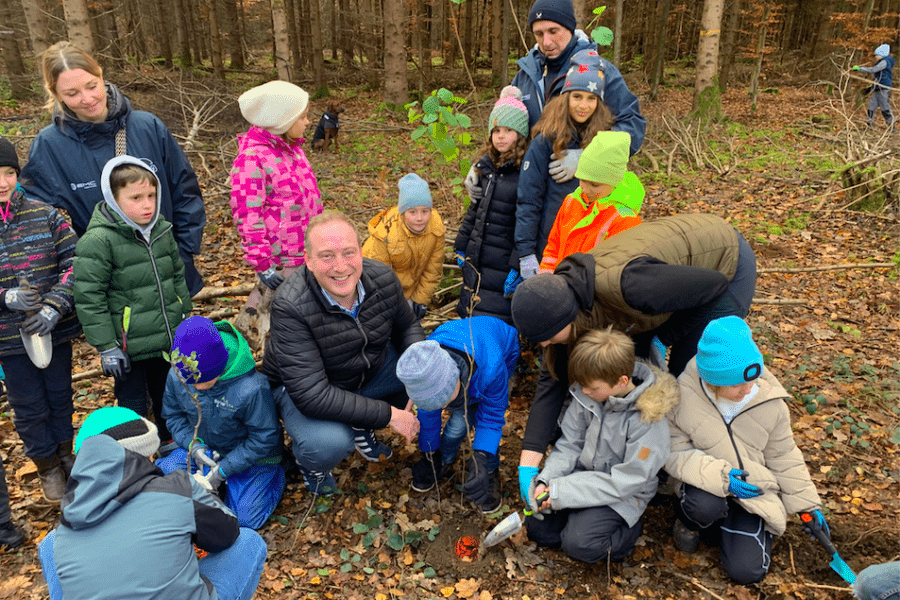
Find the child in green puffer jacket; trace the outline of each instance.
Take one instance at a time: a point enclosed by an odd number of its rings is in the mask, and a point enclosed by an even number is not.
[[[172,225],[159,215],[159,182],[156,175],[139,159],[129,156],[118,156],[106,163],[101,176],[101,187],[105,201],[96,205],[86,232],[76,247],[74,293],[78,316],[88,342],[100,351],[103,374],[114,378],[114,392],[119,404],[144,416],[148,414],[147,397],[149,393],[160,438],[165,441],[172,439],[162,417],[162,400],[169,364],[162,354],[171,349],[175,330],[191,309],[190,297],[185,280],[185,271],[172,230]]]

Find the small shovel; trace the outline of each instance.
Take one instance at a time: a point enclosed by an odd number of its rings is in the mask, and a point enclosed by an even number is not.
[[[496,545],[509,538],[523,528],[524,522],[517,511],[509,515],[499,523],[489,532],[484,541],[484,547],[490,547]]]
[[[836,549],[828,537],[822,529],[816,528],[811,528],[812,533],[820,543],[832,557],[830,564],[831,568],[844,580],[851,585],[855,583],[856,575],[843,559],[839,555]],[[808,522],[812,520],[812,516],[807,513],[802,513],[801,518],[804,522]]]
[[[30,334],[20,331],[21,338],[28,357],[37,368],[44,369],[51,363],[53,349],[51,334],[40,335],[36,334]],[[31,287],[27,280],[23,277],[19,277],[19,287],[27,289]],[[33,315],[36,311],[31,311],[25,314],[29,317]]]

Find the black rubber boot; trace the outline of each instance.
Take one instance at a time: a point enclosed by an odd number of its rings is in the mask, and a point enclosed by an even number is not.
[[[53,504],[59,504],[61,499],[65,492],[66,478],[58,456],[55,454],[49,457],[37,458],[31,458],[37,468],[42,488],[43,497],[49,502]]]
[[[75,461],[75,457],[73,453],[73,444],[74,440],[69,440],[58,445],[57,454],[61,466],[67,480],[70,476]]]

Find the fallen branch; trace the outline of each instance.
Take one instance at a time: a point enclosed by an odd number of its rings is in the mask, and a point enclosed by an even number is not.
[[[676,572],[671,572],[669,573],[686,581],[687,581],[701,590],[709,594],[714,598],[721,600],[726,600],[722,597],[704,586],[698,582],[695,578],[686,576]]]
[[[795,268],[779,267],[759,269],[757,272],[758,274],[769,273],[791,273],[810,272],[859,268],[891,268],[899,266],[894,263],[848,263],[850,264],[828,265],[813,267],[799,267]]]
[[[98,376],[102,375],[102,369],[99,368],[85,371],[79,373],[73,374],[72,381],[73,382],[81,381],[87,379],[91,379]]]
[[[198,293],[192,297],[192,301],[203,301],[228,296],[247,296],[255,289],[257,284],[254,282],[227,287],[204,287]]]
[[[780,305],[802,305],[807,303],[807,300],[797,299],[773,299],[755,298],[752,300],[752,304]]]

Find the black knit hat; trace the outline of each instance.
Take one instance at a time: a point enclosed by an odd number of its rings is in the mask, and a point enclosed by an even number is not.
[[[528,25],[530,29],[535,21],[545,20],[557,23],[574,33],[577,25],[573,7],[571,0],[535,0],[529,13]]]
[[[580,309],[575,294],[562,276],[548,273],[542,273],[527,279],[518,286],[513,295],[511,308],[513,320],[519,332],[528,340],[535,343],[546,342],[574,321]]]
[[[20,167],[18,157],[15,148],[11,142],[4,138],[0,138],[0,167],[11,167],[16,170],[17,176],[20,172]]]

